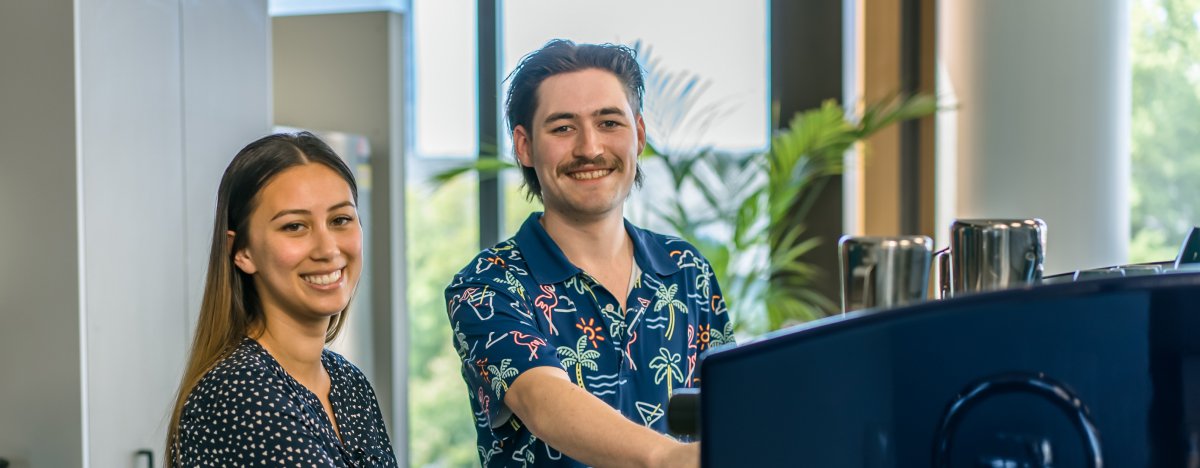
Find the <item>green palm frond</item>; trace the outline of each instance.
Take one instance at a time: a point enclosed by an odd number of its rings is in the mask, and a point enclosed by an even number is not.
[[[479,158],[459,166],[454,167],[437,173],[431,177],[431,183],[435,186],[440,186],[445,184],[458,177],[471,172],[476,172],[483,176],[493,176],[506,170],[514,169],[519,166],[515,163],[504,159],[496,158]]]

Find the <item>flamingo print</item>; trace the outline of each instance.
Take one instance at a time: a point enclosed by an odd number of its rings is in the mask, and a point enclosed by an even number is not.
[[[534,298],[534,303],[535,307],[542,311],[550,328],[551,335],[557,335],[558,333],[552,319],[552,315],[555,308],[558,304],[558,297],[553,285],[540,285],[540,288],[543,293]]]
[[[484,414],[487,414],[489,410],[490,397],[484,393],[482,386],[477,389],[477,395],[480,402],[483,408]]]
[[[514,343],[527,347],[530,351],[529,361],[538,358],[537,351],[541,346],[545,346],[546,342],[542,339],[535,336],[522,333],[518,331],[513,331],[512,334]]]

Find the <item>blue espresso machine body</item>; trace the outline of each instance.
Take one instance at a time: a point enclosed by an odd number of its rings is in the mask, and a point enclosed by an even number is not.
[[[820,320],[738,345],[714,350],[701,360],[700,435],[704,467],[781,466],[859,467],[956,466],[1186,466],[1200,442],[1200,321],[1200,273],[1181,273],[1044,285],[966,296],[883,311],[866,311]]]

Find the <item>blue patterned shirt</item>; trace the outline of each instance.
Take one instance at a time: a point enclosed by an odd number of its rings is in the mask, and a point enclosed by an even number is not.
[[[663,433],[667,432],[665,412],[671,390],[699,385],[698,356],[713,346],[732,341],[732,326],[709,263],[686,241],[640,229],[626,221],[624,226],[634,245],[635,273],[623,312],[614,292],[608,291],[591,276],[571,263],[539,223],[541,213],[533,213],[514,237],[482,252],[454,277],[446,292],[448,314],[477,426],[479,455],[483,466],[581,466],[534,436],[503,404],[508,387],[522,373],[534,367],[551,366],[564,369],[573,382],[621,412],[628,419]]]

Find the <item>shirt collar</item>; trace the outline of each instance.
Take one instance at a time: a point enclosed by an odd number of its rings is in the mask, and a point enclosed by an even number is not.
[[[526,220],[515,236],[516,242],[529,266],[530,273],[539,284],[554,284],[562,282],[581,272],[579,268],[572,264],[539,222],[543,212],[533,212]],[[648,231],[638,228],[625,219],[624,224],[627,233],[633,241],[635,260],[642,269],[660,276],[667,276],[675,273],[680,269],[659,241]]]

